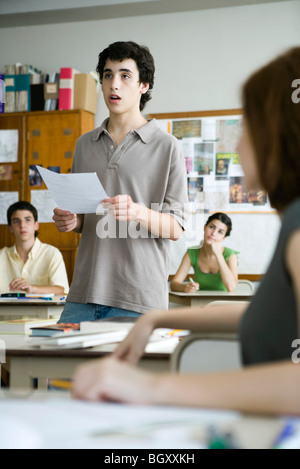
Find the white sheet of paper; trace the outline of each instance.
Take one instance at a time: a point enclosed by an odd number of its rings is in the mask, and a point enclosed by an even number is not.
[[[10,205],[19,201],[19,193],[17,192],[0,192],[0,225],[7,225],[7,209],[8,209]]]
[[[102,200],[108,197],[96,173],[83,173],[61,174],[46,169],[40,166],[36,166],[53,198],[60,209],[69,211],[72,213],[79,214],[96,213],[98,207]]]

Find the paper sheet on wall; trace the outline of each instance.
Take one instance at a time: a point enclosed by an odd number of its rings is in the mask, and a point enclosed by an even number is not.
[[[0,163],[17,162],[18,160],[18,144],[19,134],[17,129],[13,129],[9,130],[0,130]]]
[[[19,193],[17,192],[0,192],[0,225],[7,225],[7,211],[8,207],[19,200]]]
[[[57,206],[50,193],[50,191],[42,190],[31,190],[31,202],[33,206],[37,209],[38,213],[38,221],[41,223],[49,223],[53,222],[53,210]]]
[[[45,183],[58,207],[64,210],[70,211],[72,213],[81,214],[96,213],[98,207],[102,200],[108,197],[96,173],[84,173],[60,174],[46,169],[38,165],[37,167]]]

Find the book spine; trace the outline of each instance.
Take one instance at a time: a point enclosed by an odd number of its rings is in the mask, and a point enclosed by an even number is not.
[[[17,112],[26,111],[30,111],[30,75],[28,74],[19,74],[21,75],[16,75],[15,79],[16,95],[16,110]]]
[[[59,92],[59,110],[68,110],[74,108],[74,72],[73,68],[67,68],[65,67],[60,69]]]
[[[16,98],[15,79],[16,75],[4,75],[5,89],[5,108],[4,106],[5,113],[14,112],[16,111]]]
[[[5,89],[4,74],[0,74],[0,113],[4,113],[5,99]]]

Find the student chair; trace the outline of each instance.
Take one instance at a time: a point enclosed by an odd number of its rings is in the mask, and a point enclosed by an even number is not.
[[[229,333],[192,333],[181,340],[171,356],[170,367],[172,372],[186,373],[203,372],[231,371],[240,369],[242,365],[238,335]],[[214,301],[208,304],[212,306],[219,304],[227,304],[232,303],[236,304],[236,302],[222,301]],[[249,302],[238,302],[246,304]]]
[[[252,282],[248,280],[244,280],[238,280],[237,286],[235,290],[235,292],[241,292],[250,293],[254,291],[254,286]]]

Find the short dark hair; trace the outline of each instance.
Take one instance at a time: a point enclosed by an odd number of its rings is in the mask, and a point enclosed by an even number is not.
[[[212,214],[207,220],[207,221],[205,225],[206,226],[214,220],[218,220],[220,221],[227,226],[227,230],[225,236],[226,237],[228,237],[230,235],[232,228],[232,222],[229,216],[224,213],[220,212],[219,212]]]
[[[292,96],[292,83],[300,77],[300,47],[294,47],[276,58],[250,76],[244,85],[242,95],[245,120],[254,149],[260,179],[264,189],[268,192],[271,204],[274,208],[281,211],[300,195],[300,159],[299,155],[300,141],[300,104],[293,101]]]
[[[30,203],[26,201],[18,201],[10,206],[7,211],[7,217],[8,225],[12,225],[11,224],[12,217],[15,212],[19,210],[26,210],[31,212],[36,223],[38,220],[38,214],[36,208]],[[38,234],[36,230],[35,234],[35,238]]]
[[[149,90],[141,96],[140,105],[140,110],[142,111],[147,103],[151,98],[151,90],[153,89],[155,68],[154,60],[149,50],[146,46],[141,46],[132,41],[120,41],[111,44],[99,54],[96,70],[99,75],[101,85],[102,84],[104,67],[108,59],[115,61],[121,61],[125,59],[131,59],[135,61],[139,72],[139,82],[149,84]]]

